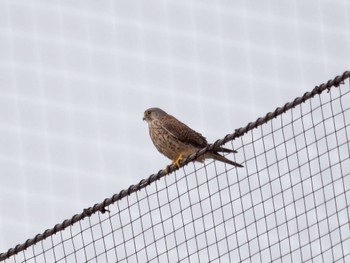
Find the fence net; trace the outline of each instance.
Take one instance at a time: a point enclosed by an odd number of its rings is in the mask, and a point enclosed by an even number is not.
[[[236,149],[238,154],[226,156],[243,164],[245,168],[237,168],[216,161],[208,161],[204,164],[190,162],[193,158],[187,159],[187,164],[167,175],[162,171],[98,204],[12,249],[0,255],[0,261],[9,262],[237,262],[350,262],[350,142],[350,96],[349,71],[341,76],[317,87],[312,91],[256,121],[217,142]]]

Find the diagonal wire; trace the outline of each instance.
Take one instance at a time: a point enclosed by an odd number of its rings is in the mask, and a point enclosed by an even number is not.
[[[94,241],[90,244],[84,244],[83,232],[85,231],[80,222],[85,218],[90,216],[99,211],[103,213],[107,211],[107,207],[137,191],[138,191],[148,186],[166,175],[166,171],[160,170],[158,173],[150,175],[147,179],[143,179],[137,185],[132,185],[127,189],[121,191],[110,198],[106,198],[104,201],[86,209],[84,209],[82,213],[75,215],[71,218],[64,221],[60,224],[55,225],[52,229],[49,229],[31,239],[8,250],[7,252],[0,254],[0,262],[8,258],[49,237],[51,238],[52,248],[56,247],[53,240],[53,235],[73,225],[74,223],[79,222],[83,246],[83,252],[85,256],[85,260],[89,260],[87,248],[89,245],[97,254],[97,245]],[[327,82],[315,87],[311,92],[307,92],[301,97],[296,98],[294,101],[287,103],[282,107],[277,108],[275,111],[268,113],[263,117],[259,118],[254,122],[249,123],[247,126],[241,128],[210,145],[198,151],[181,162],[181,166],[180,168],[193,161],[205,153],[216,149],[222,145],[237,138],[241,137],[248,132],[256,128],[261,127],[265,123],[281,115],[287,111],[322,93],[326,90],[331,91],[329,90],[337,87],[350,77],[350,71],[346,71],[341,75]],[[175,165],[171,165],[168,170],[169,173],[176,171],[178,169]],[[64,251],[63,259],[64,258],[68,257],[65,250],[65,243],[62,244]],[[61,255],[56,255],[53,249],[53,255],[56,261]],[[190,256],[189,247],[187,247],[187,256]],[[126,257],[128,254],[127,248],[124,248]],[[326,208],[326,213],[330,216],[332,215]],[[345,127],[347,127],[345,118],[343,115]],[[209,240],[207,240],[207,247],[211,244]],[[247,158],[245,162],[248,162],[253,159]],[[335,255],[332,254],[332,259],[336,260]],[[342,247],[342,254],[344,255],[344,248]],[[328,225],[328,231],[332,232]],[[43,247],[43,253],[45,257],[45,251]],[[180,252],[178,251],[178,257],[180,257]],[[299,136],[295,132],[294,136]],[[278,159],[277,152],[275,157]],[[207,175],[205,166],[204,170]],[[347,211],[347,215],[349,215],[349,211]],[[249,245],[247,249],[251,249]],[[116,257],[118,253],[115,251]],[[320,151],[318,156],[321,156]],[[290,165],[287,159],[288,166]],[[275,207],[273,212],[276,212]],[[269,255],[272,259],[272,254]],[[325,117],[324,123],[327,119]],[[299,242],[301,242],[300,237],[299,238]],[[318,168],[322,171],[321,167]],[[330,152],[332,149],[328,149]],[[104,245],[106,250],[106,245]],[[312,161],[313,159],[308,160]]]

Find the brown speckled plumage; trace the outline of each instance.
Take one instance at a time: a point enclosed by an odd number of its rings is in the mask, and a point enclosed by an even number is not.
[[[179,159],[185,158],[190,155],[207,146],[208,144],[206,138],[169,114],[158,108],[151,108],[145,111],[143,119],[146,120],[149,126],[149,131],[152,141],[159,152],[160,152],[173,161],[173,163],[178,163]],[[218,153],[219,151],[224,152],[234,152],[236,151],[221,147],[217,152],[208,152],[196,161],[203,161],[207,158],[211,158],[220,161],[239,167],[243,166],[230,160],[229,160]]]

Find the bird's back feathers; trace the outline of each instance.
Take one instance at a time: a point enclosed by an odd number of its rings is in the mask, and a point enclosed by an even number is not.
[[[201,134],[193,130],[189,127],[169,114],[165,116],[161,119],[162,127],[166,130],[173,136],[179,140],[184,143],[187,143],[199,148],[203,148],[207,146],[207,141],[205,137]]]

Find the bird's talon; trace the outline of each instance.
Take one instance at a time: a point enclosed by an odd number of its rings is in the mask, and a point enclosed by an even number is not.
[[[181,153],[175,162],[174,162],[177,168],[180,168],[180,163],[183,159],[183,155]]]

